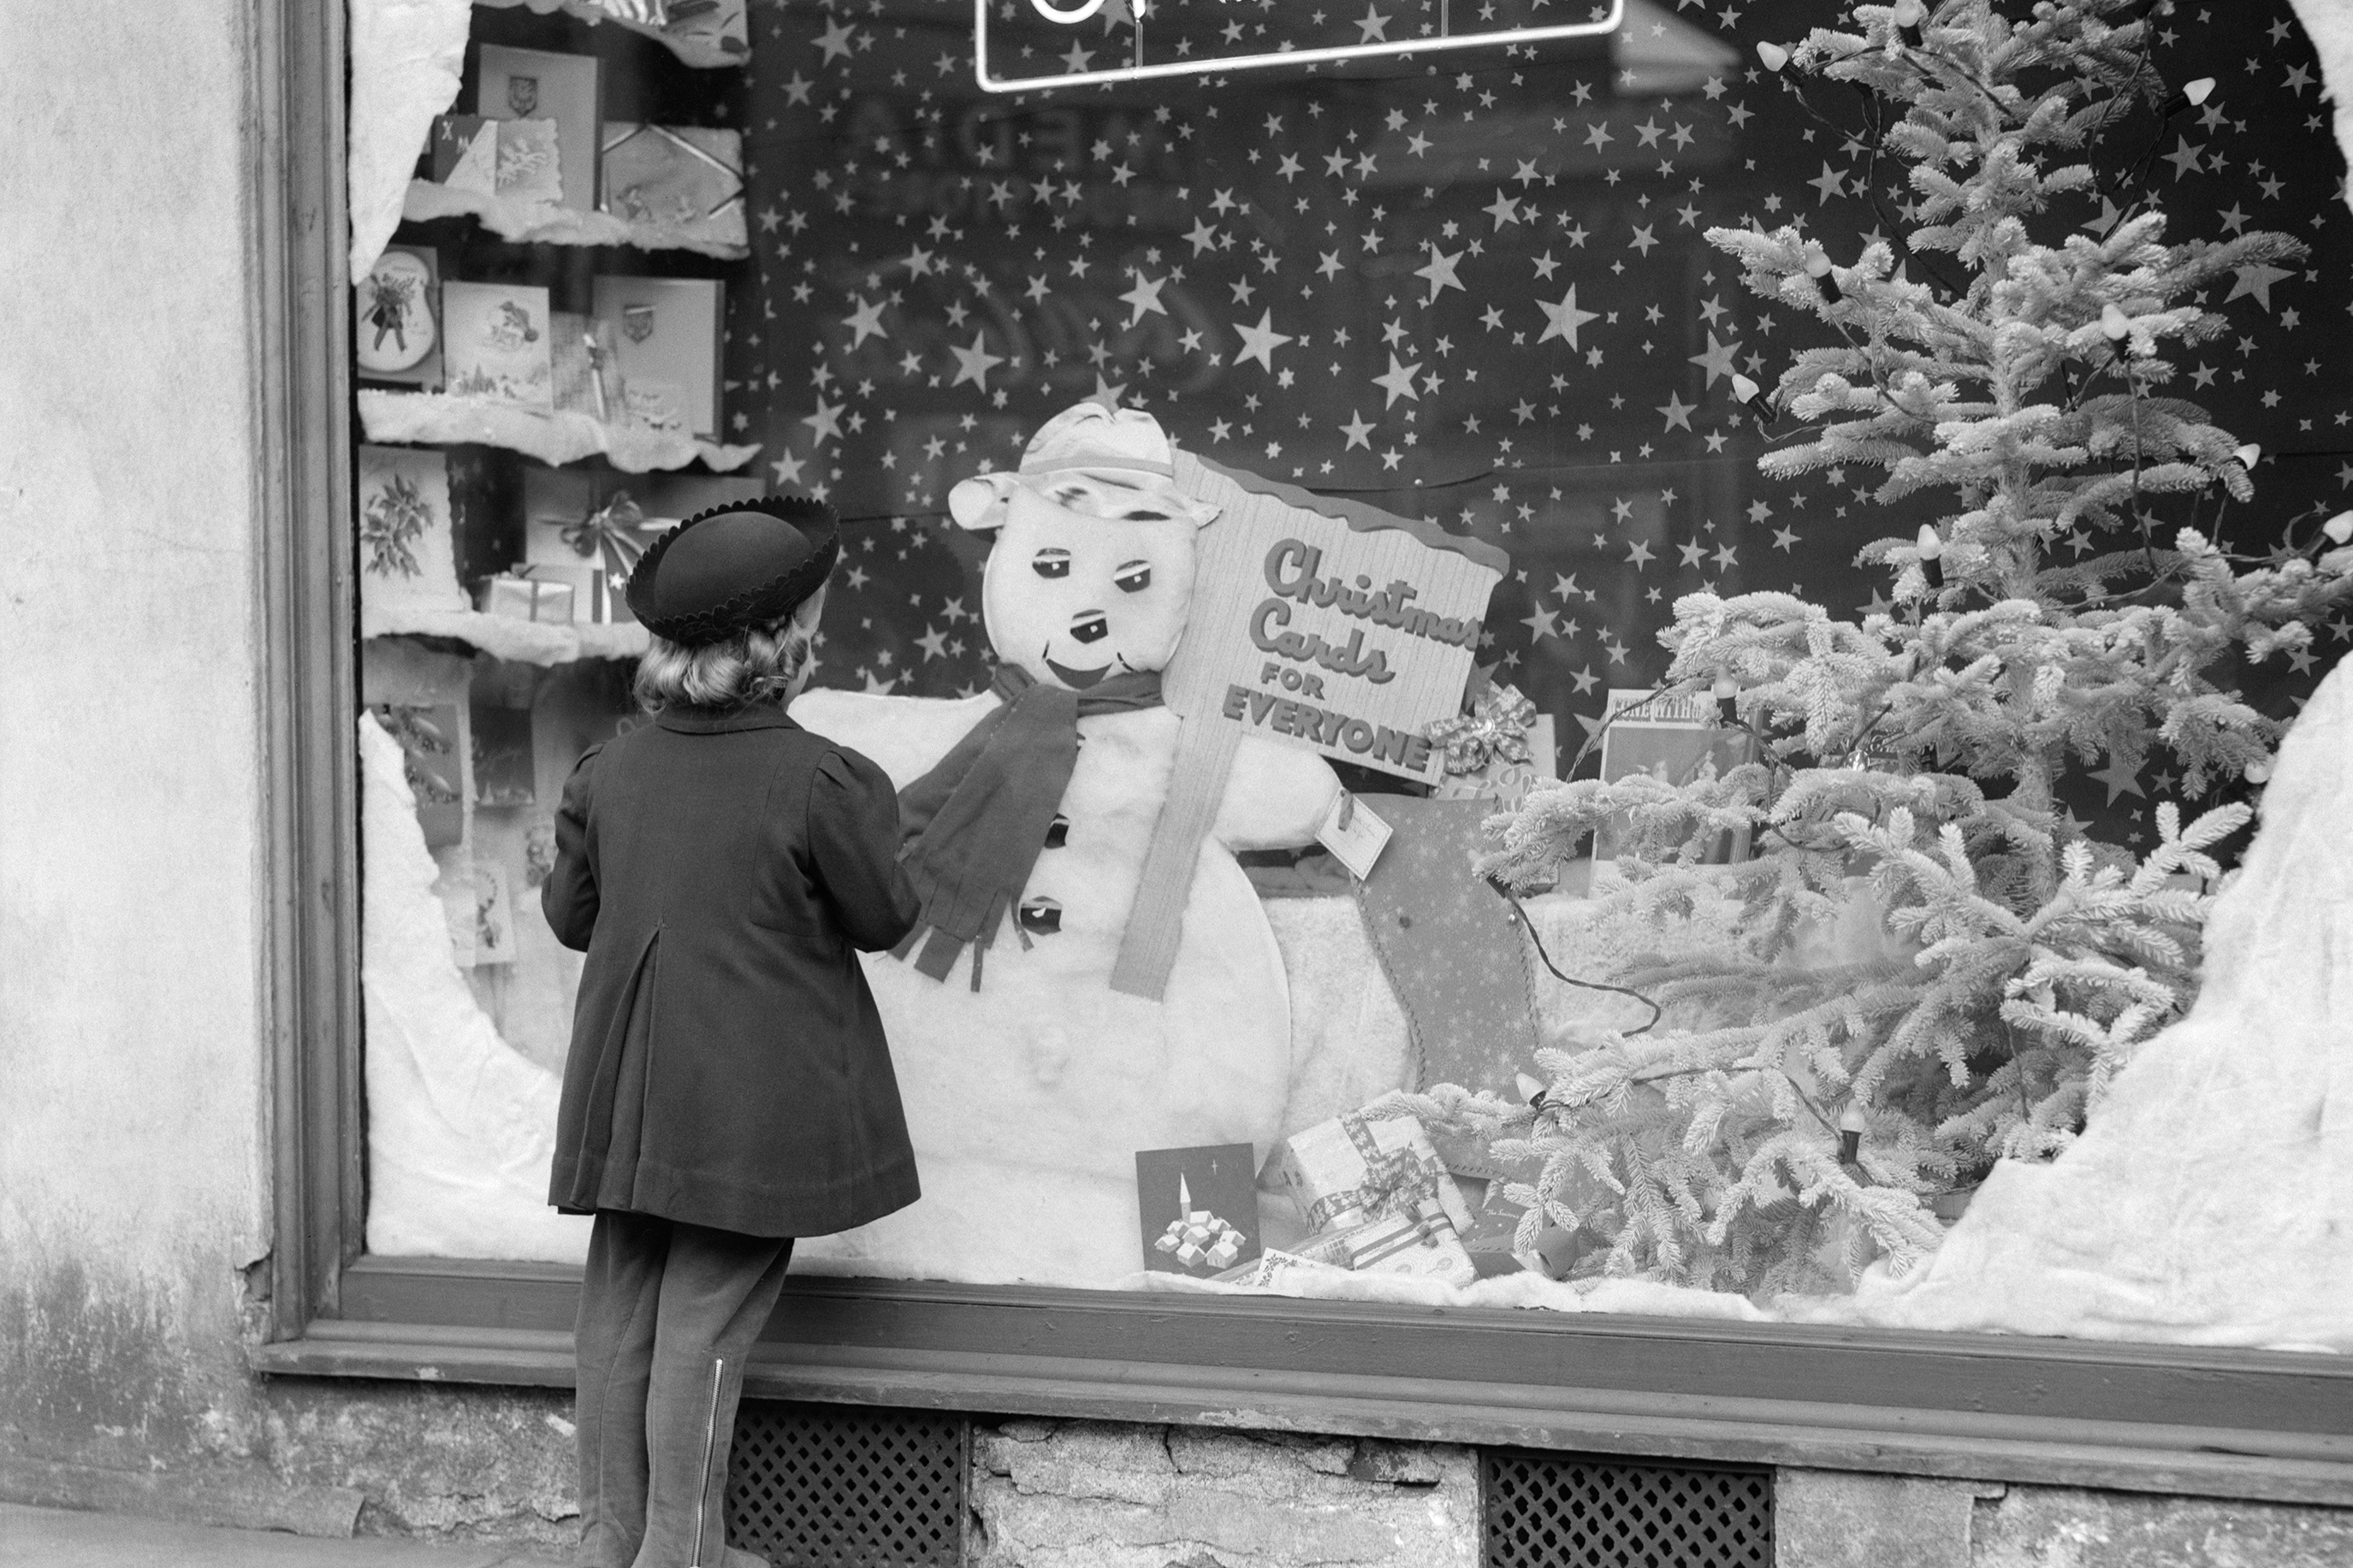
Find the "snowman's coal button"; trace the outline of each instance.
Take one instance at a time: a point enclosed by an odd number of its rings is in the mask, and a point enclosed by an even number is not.
[[[1036,934],[1052,934],[1059,933],[1062,910],[1059,901],[1050,897],[1039,896],[1025,900],[1018,910],[1018,921],[1022,929]]]
[[[1069,818],[1057,813],[1050,825],[1044,839],[1044,848],[1059,848],[1066,846],[1070,826]]]

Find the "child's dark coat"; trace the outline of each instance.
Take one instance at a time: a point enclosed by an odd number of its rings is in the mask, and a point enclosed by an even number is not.
[[[759,1237],[811,1237],[856,1226],[915,1201],[917,1178],[884,1035],[854,950],[888,950],[913,926],[919,904],[895,860],[900,839],[895,795],[886,775],[867,759],[802,730],[776,708],[727,711],[676,709],[583,756],[566,785],[556,825],[559,862],[543,891],[543,909],[560,942],[587,951],[561,1105],[550,1201],[568,1212],[619,1208]]]

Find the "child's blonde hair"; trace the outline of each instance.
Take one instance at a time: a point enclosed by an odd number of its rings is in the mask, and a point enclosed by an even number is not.
[[[674,705],[730,709],[754,703],[788,700],[797,690],[811,659],[814,623],[804,625],[790,614],[765,626],[747,629],[715,643],[690,647],[653,635],[635,676],[634,693],[639,704],[651,714]]]

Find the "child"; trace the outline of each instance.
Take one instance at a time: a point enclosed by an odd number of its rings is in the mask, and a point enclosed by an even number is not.
[[[560,942],[587,952],[562,1098],[550,1202],[595,1217],[576,1331],[581,1568],[747,1568],[760,1560],[725,1546],[722,1495],[745,1357],[778,1299],[795,1237],[849,1229],[914,1202],[918,1183],[885,1038],[855,952],[890,949],[913,927],[920,905],[896,862],[901,835],[893,787],[877,765],[797,727],[786,710],[805,683],[827,578],[839,553],[836,520],[819,502],[776,498],[693,516],[648,549],[628,583],[628,605],[652,635],[636,688],[654,721],[586,752],[567,782],[557,820],[558,865],[543,889],[543,910]]]

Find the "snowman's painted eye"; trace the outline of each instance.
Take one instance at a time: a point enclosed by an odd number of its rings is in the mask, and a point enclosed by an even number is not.
[[[1070,826],[1069,818],[1057,813],[1050,825],[1044,841],[1044,848],[1058,848],[1066,847]]]
[[[1143,561],[1132,561],[1122,565],[1114,574],[1114,583],[1122,591],[1131,594],[1140,592],[1150,585],[1152,575],[1150,563]]]
[[[1108,635],[1107,619],[1099,612],[1083,612],[1073,620],[1071,631],[1073,639],[1082,644],[1090,644],[1100,640]]]
[[[1062,909],[1059,901],[1049,897],[1039,896],[1026,900],[1018,907],[1018,921],[1022,929],[1037,934],[1052,934],[1060,932]]]
[[[1033,557],[1033,569],[1041,578],[1053,579],[1066,578],[1070,574],[1071,559],[1069,552],[1058,549],[1043,549]]]

